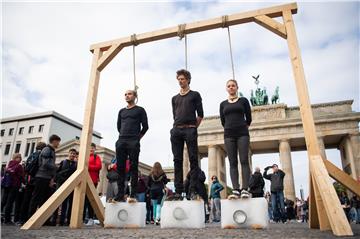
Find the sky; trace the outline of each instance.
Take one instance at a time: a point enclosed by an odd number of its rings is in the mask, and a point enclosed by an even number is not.
[[[114,2],[79,1],[53,2],[10,1],[2,3],[2,30],[1,118],[5,117],[54,110],[82,124],[92,56],[88,48],[91,44],[195,21],[286,3],[282,2],[243,2],[239,1],[185,2],[144,1]],[[311,103],[320,103],[354,99],[353,110],[360,111],[359,100],[359,2],[298,2],[298,13],[293,15],[303,62]],[[172,166],[172,157],[169,132],[172,125],[171,98],[179,89],[175,76],[176,69],[184,68],[184,42],[176,38],[172,38],[136,46],[136,70],[140,105],[147,110],[150,129],[142,141],[140,160],[150,165],[159,160],[165,167]],[[266,88],[271,95],[276,87],[280,87],[280,102],[292,106],[298,105],[286,41],[255,23],[250,23],[230,27],[234,57],[235,73],[241,92],[248,97],[251,89],[256,87],[251,76],[260,74],[260,86]],[[232,76],[228,42],[226,29],[217,29],[188,35],[188,68],[192,74],[191,88],[202,94],[205,116],[218,115],[218,104],[226,98],[225,83]],[[101,73],[94,127],[103,136],[102,145],[114,150],[114,145],[117,138],[116,122],[119,109],[125,106],[124,95],[125,90],[133,88],[132,48],[125,48],[118,55]],[[306,152],[292,152],[296,194],[303,188],[306,196],[308,192],[308,162]],[[258,166],[262,168],[273,163],[279,163],[279,154],[253,155],[253,167]],[[334,149],[326,151],[329,160],[341,167],[340,152]],[[202,159],[202,168],[207,172],[207,159]]]

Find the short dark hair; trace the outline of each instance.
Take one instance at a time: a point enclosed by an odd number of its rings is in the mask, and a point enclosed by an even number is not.
[[[42,142],[38,142],[36,146],[36,150],[41,150],[46,147],[46,143]]]
[[[91,143],[91,147],[92,147],[96,148],[96,144],[95,143]]]
[[[75,148],[71,148],[69,151],[69,153],[72,152],[74,152],[76,155],[77,151]]]
[[[188,71],[184,69],[181,69],[176,72],[177,76],[176,78],[177,78],[181,75],[183,75],[189,82],[190,85],[191,79],[191,73]]]
[[[49,137],[49,142],[52,143],[54,141],[61,141],[61,139],[58,135],[54,134]]]

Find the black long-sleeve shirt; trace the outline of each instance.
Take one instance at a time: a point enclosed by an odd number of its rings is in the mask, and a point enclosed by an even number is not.
[[[199,93],[195,91],[190,91],[185,95],[181,95],[179,94],[175,95],[172,99],[172,106],[174,122],[174,126],[187,124],[185,125],[196,125],[197,121],[196,118],[196,114],[197,112],[197,116],[203,118],[204,116],[202,103],[202,99]]]
[[[119,134],[119,138],[124,138],[139,137],[145,134],[148,129],[148,121],[146,112],[143,107],[137,106],[135,106],[131,108],[130,109],[126,108],[121,109],[118,114],[117,127]]]
[[[233,103],[229,103],[227,99],[220,104],[220,117],[222,125],[224,128],[224,138],[230,137],[249,136],[248,126],[250,126],[252,119],[251,114],[251,110],[249,102],[245,97],[242,97],[238,99],[238,101]]]

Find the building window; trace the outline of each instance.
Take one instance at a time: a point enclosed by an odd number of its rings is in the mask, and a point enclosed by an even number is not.
[[[31,147],[30,153],[33,153],[35,148],[35,142],[32,142]]]
[[[15,153],[19,153],[20,152],[21,142],[17,142],[15,148]]]
[[[38,132],[43,132],[44,127],[43,123],[42,125],[39,125],[39,129]]]
[[[8,155],[10,151],[11,144],[6,144],[5,148],[4,155]]]
[[[19,135],[22,135],[24,132],[24,127],[20,127],[19,130]]]
[[[12,136],[14,132],[14,128],[10,128],[9,132],[9,136]]]
[[[5,129],[2,129],[1,132],[1,136],[2,138],[5,134]]]
[[[29,134],[33,133],[34,130],[34,126],[30,126],[28,132]]]
[[[30,143],[27,143],[26,145],[25,156],[27,157],[29,154],[30,147]]]

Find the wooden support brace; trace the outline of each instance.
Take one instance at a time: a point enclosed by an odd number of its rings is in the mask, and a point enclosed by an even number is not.
[[[55,191],[53,195],[43,204],[21,228],[22,229],[39,229],[45,222],[54,212],[68,196],[74,189],[81,180],[81,171],[75,171],[65,182],[59,189]]]
[[[355,194],[359,196],[360,196],[360,183],[358,182],[349,175],[342,170],[337,167],[329,161],[327,159],[323,159],[324,163],[329,174],[333,179],[340,183]]]
[[[339,199],[333,186],[331,183],[330,178],[327,171],[322,158],[319,154],[314,156],[311,156],[309,161],[310,169],[314,183],[314,191],[318,191],[322,200],[325,211],[333,233],[334,235],[339,236],[352,236],[353,234],[352,230],[341,205]],[[322,215],[319,215],[320,228],[321,230],[321,221]],[[319,203],[315,206],[319,207]]]
[[[256,16],[254,19],[255,23],[256,23],[267,29],[285,39],[287,38],[286,30],[284,24],[280,23],[273,19],[265,15],[259,15],[261,16]]]
[[[312,175],[312,182],[314,195],[317,213],[319,225],[319,229],[322,231],[332,230],[331,229],[330,223],[329,221],[325,210],[324,203],[321,197],[318,186],[315,181],[314,176],[314,174],[310,174]]]
[[[92,207],[93,208],[98,220],[99,220],[102,225],[103,225],[104,220],[105,210],[103,205],[101,201],[97,191],[91,178],[89,174],[87,174],[87,181],[86,194],[89,200]]]
[[[101,71],[106,67],[108,63],[110,63],[113,58],[120,52],[123,47],[121,44],[115,44],[109,48],[103,55],[99,60],[98,63],[97,68],[100,72]]]
[[[309,206],[309,227],[313,229],[319,229],[320,227],[320,225],[318,215],[316,202],[315,198],[314,185],[314,180],[312,179],[312,175],[310,171],[309,174],[309,202],[308,200]]]

